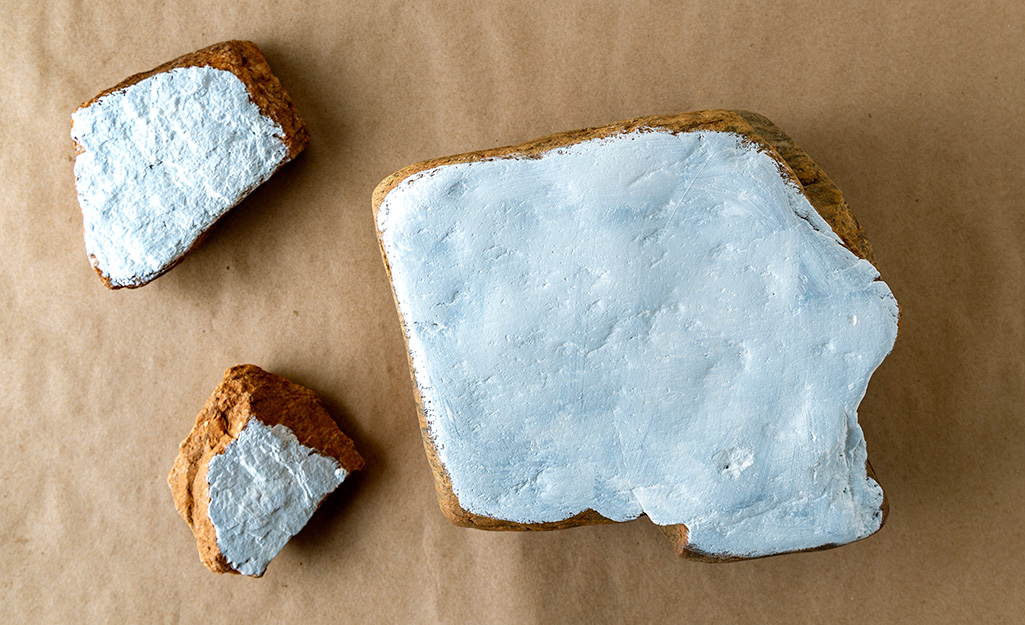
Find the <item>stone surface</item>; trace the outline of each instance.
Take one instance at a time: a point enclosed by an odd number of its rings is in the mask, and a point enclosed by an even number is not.
[[[194,52],[128,79],[88,101],[73,113],[72,137],[76,146],[76,184],[84,221],[86,247],[92,266],[109,288],[140,287],[170,270],[204,239],[210,228],[236,204],[306,147],[310,138],[304,122],[257,46],[249,41],[228,41]]]
[[[362,469],[364,462],[349,438],[343,434],[312,391],[253,365],[240,365],[230,368],[199,414],[191,432],[182,443],[168,479],[176,509],[193,531],[202,562],[215,573],[262,574],[262,565],[251,564],[239,570],[225,555],[219,545],[217,528],[211,518],[211,486],[208,480],[208,470],[215,458],[221,465],[217,482],[224,484],[238,483],[231,476],[231,471],[248,471],[250,481],[265,481],[268,499],[262,512],[256,510],[256,515],[272,515],[290,505],[287,496],[302,490],[302,484],[294,485],[266,482],[269,476],[280,481],[287,472],[274,470],[282,461],[293,466],[313,451],[345,474]],[[246,458],[234,453],[226,453],[240,437],[253,420],[258,430],[265,431],[261,439],[271,443],[263,446],[268,452],[248,457],[263,459],[246,470]],[[254,518],[244,519],[239,514],[238,525],[266,529],[267,525]],[[328,475],[329,467],[323,466],[301,469],[306,474]],[[305,495],[318,506],[324,494],[320,490]],[[260,493],[254,491],[244,497],[240,494],[240,500],[257,501]],[[226,513],[223,506],[214,516],[222,519]],[[254,511],[246,513],[253,518]]]
[[[847,248],[844,252],[851,259],[843,263],[864,265],[866,284],[870,289],[873,271],[863,259],[871,260],[871,249],[838,190],[806,154],[765,118],[753,113],[725,111],[704,111],[668,117],[642,118],[598,128],[560,134],[536,140],[523,145],[437,159],[415,165],[398,172],[384,181],[375,192],[374,199],[375,214],[380,218],[379,212],[389,193],[405,182],[413,183],[423,175],[431,176],[433,180],[448,179],[443,171],[444,166],[500,160],[532,160],[543,158],[547,153],[590,140],[602,140],[632,133],[667,132],[672,134],[696,131],[710,131],[738,136],[775,161],[781,182],[793,186],[807,201],[804,206],[811,205],[817,213],[816,220],[819,225],[811,224],[816,230],[821,228],[828,233],[831,227],[834,243]],[[414,374],[414,385],[425,444],[436,479],[436,483],[443,511],[455,524],[488,529],[554,529],[590,523],[611,521],[608,517],[591,509],[567,508],[568,512],[535,523],[527,519],[539,517],[537,510],[518,519],[516,515],[481,513],[480,508],[472,512],[460,502],[452,483],[452,478],[441,457],[438,448],[445,449],[450,439],[438,438],[441,424],[447,432],[450,423],[458,423],[467,416],[463,413],[454,413],[444,419],[438,409],[452,410],[454,405],[461,405],[464,393],[460,393],[460,400],[451,402],[435,396],[429,401],[424,398],[425,389],[430,393],[432,383],[426,378],[422,360],[419,369],[411,361],[411,369]],[[859,471],[869,490],[876,493],[859,506],[868,506],[874,519],[869,525],[862,525],[860,512],[852,518],[852,530],[844,534],[841,543],[870,534],[881,525],[887,507],[884,499],[869,471],[866,476],[863,444],[854,413],[861,395],[856,390],[853,405],[849,407],[851,418],[850,426],[853,437],[847,441],[847,452],[856,452],[846,460],[842,442],[839,460],[851,467],[851,461],[864,463]],[[688,528],[681,524],[669,525],[666,530],[680,555],[713,560],[728,560],[751,556],[771,555],[780,552],[823,547],[825,539],[812,537],[805,544],[815,547],[806,547],[798,543],[783,544],[774,552],[770,541],[766,549],[739,553],[727,551],[711,553],[692,547],[688,539]],[[721,469],[731,488],[739,483],[737,476],[760,458],[750,458],[747,449],[709,449],[707,461],[711,465],[726,463]],[[446,332],[445,328],[452,320],[439,313],[435,330],[423,330],[434,317],[405,317],[406,337],[410,344],[410,352],[414,357],[421,352],[421,339],[425,332]],[[422,286],[410,286],[419,282],[414,278],[401,287],[395,284],[401,318],[403,298],[409,297],[410,293],[422,294]],[[892,328],[885,333],[890,335],[889,345],[896,331],[896,305],[889,304],[881,313],[883,317],[891,317]],[[481,425],[471,425],[472,419],[461,426],[451,426],[456,430],[462,428],[471,436],[476,436]],[[386,265],[390,273],[394,269],[388,256],[389,244],[385,233],[381,232]],[[472,227],[468,225],[464,228],[457,228],[452,236],[474,238]],[[505,210],[516,201],[495,198],[494,210]],[[565,481],[551,482],[546,478],[546,485],[541,492],[555,493],[559,484],[565,485]],[[455,185],[447,192],[446,199],[467,193],[466,189]],[[523,467],[514,459],[510,459],[510,470],[519,475]],[[527,492],[535,492],[539,487],[528,480],[522,483]],[[606,505],[620,521],[629,514]],[[453,260],[443,256],[434,264],[439,267]],[[539,469],[544,474],[551,476],[559,473],[546,465],[547,469]],[[870,357],[880,359],[890,347],[882,345],[883,352]],[[537,447],[542,455],[548,454],[540,440]],[[423,324],[413,334],[410,323]],[[795,209],[799,218],[808,219],[799,209]],[[545,188],[552,182],[546,180],[538,183]],[[574,510],[582,511],[567,518],[562,518]],[[461,478],[464,490],[468,482],[465,475]],[[880,283],[880,287],[892,301],[885,286]],[[521,461],[529,464],[533,460],[521,457]],[[567,245],[574,245],[567,232]],[[487,384],[489,375],[480,379]],[[523,250],[511,250],[520,256]],[[867,376],[858,385],[867,383]],[[514,477],[514,481],[520,484],[520,478]],[[807,530],[815,532],[813,524]],[[517,302],[516,306],[523,306],[524,302]],[[870,347],[873,352],[881,347]],[[505,471],[499,470],[498,475],[504,475]],[[788,517],[795,512],[784,512]],[[856,465],[851,471],[858,473]],[[489,470],[494,475],[495,466]],[[471,188],[476,183],[468,182]],[[562,253],[553,248],[553,253]],[[447,303],[450,307],[456,300]],[[495,362],[501,359],[495,355]],[[624,163],[625,170],[630,164]],[[868,370],[874,369],[876,362]],[[483,475],[490,474],[485,469]],[[450,449],[444,453],[452,454]],[[515,336],[516,332],[509,330]]]

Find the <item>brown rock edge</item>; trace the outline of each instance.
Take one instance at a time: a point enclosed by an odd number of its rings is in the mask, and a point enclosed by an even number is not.
[[[184,67],[210,67],[231,72],[239,78],[247,88],[252,102],[256,104],[261,114],[271,119],[281,127],[284,133],[282,140],[290,152],[274,172],[292,160],[308,146],[310,138],[308,130],[293,101],[271,69],[264,55],[253,42],[233,40],[215,44],[197,51],[184,55],[148,71],[133,75],[113,87],[103,91],[80,106],[76,110],[88,107],[104,96],[120,91],[156,74]],[[113,286],[97,265],[95,257],[89,256],[94,270],[106,286],[112,289],[140,287],[163,275],[178,264],[194,249],[202,243],[216,224],[212,224],[194,243],[188,250],[165,267],[150,280],[121,286]],[[84,150],[74,140],[76,156]]]
[[[336,460],[349,474],[364,467],[364,461],[349,438],[341,432],[314,392],[277,375],[269,373],[254,365],[238,365],[227,370],[221,382],[198,415],[193,429],[182,443],[168,479],[176,509],[193,531],[202,562],[215,573],[237,573],[218,549],[215,529],[208,515],[210,497],[206,473],[209,462],[216,455],[223,453],[228,444],[235,440],[251,419],[257,419],[268,426],[284,425],[294,433],[300,443]]]
[[[423,175],[426,170],[445,165],[503,158],[539,158],[548,151],[588,140],[637,131],[669,131],[675,133],[702,130],[729,132],[740,135],[776,160],[783,176],[793,181],[848,248],[857,256],[874,263],[871,247],[840,191],[830,179],[796,143],[766,117],[749,111],[707,110],[668,116],[653,116],[631,119],[603,126],[549,135],[522,144],[461,154],[424,161],[407,167],[385,178],[374,191],[372,202],[375,225],[378,211],[387,194],[405,179]],[[428,460],[434,475],[441,510],[452,523],[459,526],[493,530],[548,530],[615,522],[590,509],[562,521],[546,523],[517,523],[475,514],[462,508],[452,488],[451,480],[439,458],[426,419],[408,347],[408,333],[396,299],[396,307],[403,330],[419,421]],[[686,525],[659,526],[670,541],[676,554],[685,558],[709,562],[723,562],[752,559],[739,557],[722,557],[698,551],[688,546],[688,530]],[[379,230],[378,239],[387,274],[391,280],[391,269]],[[885,494],[881,508],[884,524],[888,514],[889,506]],[[828,545],[804,551],[814,551],[841,545]],[[875,478],[871,465],[867,463],[868,476]]]

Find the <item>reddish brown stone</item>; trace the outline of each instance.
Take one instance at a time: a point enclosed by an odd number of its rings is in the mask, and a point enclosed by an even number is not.
[[[176,509],[194,532],[201,559],[206,566],[216,573],[237,573],[221,553],[217,544],[215,528],[208,515],[210,497],[206,473],[209,462],[235,440],[251,419],[257,419],[268,426],[284,425],[292,431],[300,443],[336,460],[349,474],[364,467],[364,461],[349,438],[341,432],[313,391],[252,365],[238,365],[227,370],[222,381],[202,409],[191,432],[182,443],[168,479]]]

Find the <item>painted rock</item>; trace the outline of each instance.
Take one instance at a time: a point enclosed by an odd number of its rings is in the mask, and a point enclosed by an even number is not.
[[[350,439],[342,433],[312,391],[250,364],[231,367],[198,416],[194,427],[181,446],[168,480],[178,512],[193,530],[202,562],[214,572],[259,576],[291,537],[301,530],[327,495],[336,489],[348,475],[365,465]]]

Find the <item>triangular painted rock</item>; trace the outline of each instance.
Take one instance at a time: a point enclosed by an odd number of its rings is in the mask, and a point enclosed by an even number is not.
[[[230,368],[198,416],[194,428],[182,443],[168,480],[177,510],[193,531],[202,562],[214,572],[260,576],[289,539],[302,529],[326,496],[336,489],[349,474],[365,465],[350,439],[342,433],[312,391],[250,364]]]

